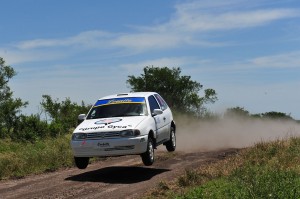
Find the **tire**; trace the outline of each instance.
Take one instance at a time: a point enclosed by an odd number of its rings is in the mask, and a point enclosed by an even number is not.
[[[153,164],[154,162],[154,145],[153,140],[150,136],[148,139],[147,147],[147,151],[145,153],[141,154],[141,157],[143,162],[145,166],[149,166]]]
[[[170,134],[170,140],[166,142],[166,149],[170,152],[171,152],[175,151],[176,147],[176,137],[175,128],[173,127],[171,127]]]
[[[89,157],[74,157],[75,162],[76,166],[80,169],[84,169],[87,168],[87,167],[89,163]]]

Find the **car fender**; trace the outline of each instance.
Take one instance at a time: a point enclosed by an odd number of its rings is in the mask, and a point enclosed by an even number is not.
[[[153,117],[148,117],[140,123],[137,127],[141,131],[141,135],[149,135],[149,132],[153,131],[154,132],[153,134],[153,138],[156,139],[156,128],[155,121]]]

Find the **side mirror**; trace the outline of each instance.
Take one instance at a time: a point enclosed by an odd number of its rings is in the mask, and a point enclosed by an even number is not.
[[[160,109],[154,109],[152,115],[153,116],[159,115],[163,113],[164,112]]]
[[[86,117],[86,115],[84,114],[80,114],[78,117],[78,125],[84,121]]]

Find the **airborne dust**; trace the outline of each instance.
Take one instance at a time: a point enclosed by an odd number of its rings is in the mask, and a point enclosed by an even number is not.
[[[176,150],[185,152],[200,151],[208,151],[229,148],[242,148],[251,146],[259,142],[264,141],[264,142],[279,139],[284,139],[293,136],[300,136],[300,124],[292,121],[266,120],[253,119],[225,118],[212,121],[205,121],[190,119],[187,117],[180,116],[175,118],[177,129],[177,146]]]

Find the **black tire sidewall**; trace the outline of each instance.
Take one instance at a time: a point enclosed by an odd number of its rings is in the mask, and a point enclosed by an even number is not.
[[[87,157],[74,157],[75,162],[76,166],[80,169],[84,169],[87,168],[87,167],[89,163],[89,158]]]
[[[176,135],[175,128],[173,127],[171,127],[170,132],[170,139],[167,143],[166,141],[166,149],[170,152],[175,151],[176,147]],[[173,143],[173,139],[172,134],[174,134],[174,140],[175,144]]]
[[[154,162],[155,157],[154,152],[154,145],[153,140],[150,136],[148,139],[147,145],[147,149],[146,152],[141,155],[142,159],[143,162],[145,166],[149,166],[153,164]],[[153,152],[149,152],[151,146],[152,150],[152,151]],[[151,154],[152,153],[152,157],[151,159]]]

